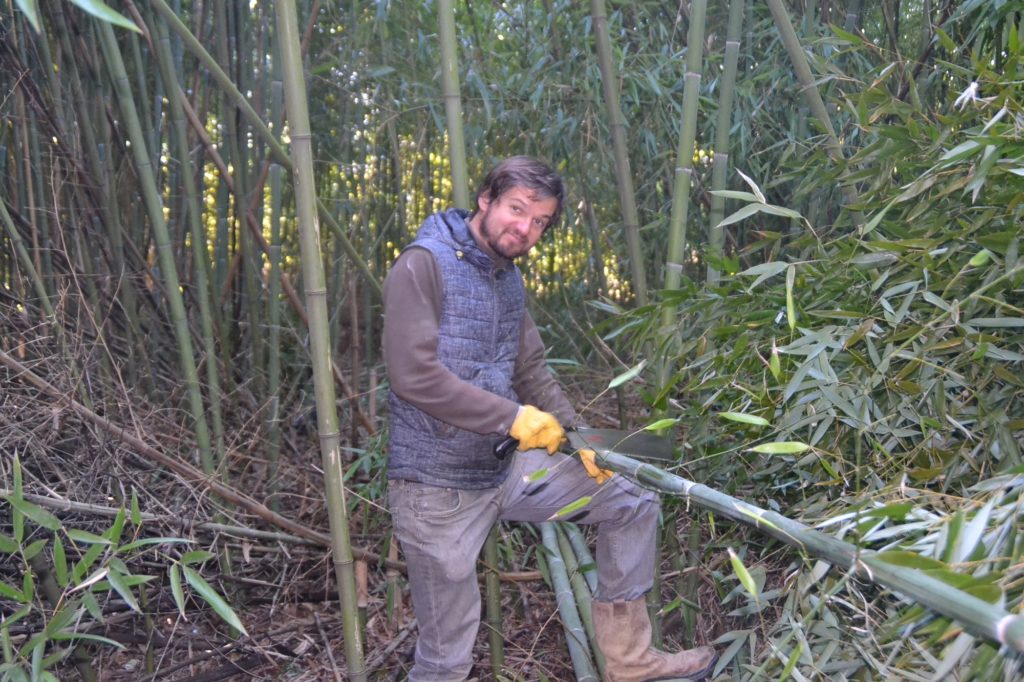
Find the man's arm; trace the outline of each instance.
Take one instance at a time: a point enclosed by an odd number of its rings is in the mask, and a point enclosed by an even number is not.
[[[548,368],[545,359],[545,349],[537,328],[528,312],[523,319],[518,357],[513,378],[513,386],[523,403],[534,405],[554,415],[563,427],[567,427],[581,425],[581,421],[561,388]]]
[[[384,281],[384,307],[383,350],[391,387],[398,396],[435,418],[463,429],[479,433],[508,433],[517,414],[518,404],[462,380],[441,363],[437,356],[438,332],[443,300],[443,284],[432,254],[424,249],[415,247],[406,250],[398,259]]]

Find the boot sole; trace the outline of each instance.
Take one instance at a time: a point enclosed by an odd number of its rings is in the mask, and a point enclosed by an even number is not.
[[[719,658],[716,653],[709,663],[702,669],[692,674],[681,677],[664,677],[652,678],[647,682],[704,682],[710,675]]]

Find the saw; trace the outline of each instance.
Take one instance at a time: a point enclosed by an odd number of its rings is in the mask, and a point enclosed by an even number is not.
[[[636,431],[582,427],[566,429],[568,445],[572,450],[589,449],[599,453],[613,452],[637,458],[673,461],[675,452],[672,443],[668,438],[642,430]],[[494,454],[499,459],[504,459],[518,447],[518,440],[508,436],[494,447]]]

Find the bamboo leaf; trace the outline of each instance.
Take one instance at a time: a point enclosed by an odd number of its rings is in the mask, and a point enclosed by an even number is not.
[[[131,499],[131,505],[130,518],[133,526],[140,527],[142,523],[141,509],[140,509],[137,492],[133,489]]]
[[[759,595],[756,583],[750,573],[741,560],[731,547],[727,548],[733,569],[744,588],[757,603],[759,600]]]
[[[112,569],[107,572],[106,578],[111,586],[124,600],[132,610],[141,613],[141,610],[132,592],[131,587],[124,581],[125,576],[117,570]]]
[[[41,26],[37,2],[39,0],[16,0],[18,7],[25,15],[33,29],[38,33],[41,31]]]
[[[586,506],[591,500],[593,496],[584,496],[566,505],[554,513],[548,520],[554,520],[571,514]]]
[[[50,636],[51,639],[61,641],[68,641],[83,640],[92,641],[108,645],[122,650],[126,648],[123,644],[115,640],[101,636],[71,631],[66,632],[59,632]]]
[[[924,570],[941,569],[946,569],[946,563],[930,557],[926,557],[910,551],[894,550],[892,551],[880,552],[876,556],[881,560],[891,564]]]
[[[796,326],[796,318],[795,305],[793,295],[793,290],[795,281],[796,269],[794,265],[790,265],[787,269],[786,278],[786,306],[788,323],[791,331],[795,330]]]
[[[713,196],[715,196],[749,202],[758,202],[759,200],[754,194],[747,192],[731,190],[714,190],[710,192]]]
[[[779,682],[785,682],[793,672],[803,650],[803,642],[797,642],[797,645],[791,653],[787,660],[786,664],[781,672],[779,679]]]
[[[224,621],[244,635],[248,634],[238,617],[232,609],[219,593],[195,570],[187,566],[182,566],[182,570],[188,583],[214,610]]]
[[[184,593],[181,580],[181,569],[179,563],[171,563],[169,570],[169,580],[171,587],[172,595],[182,617],[186,617]]]
[[[802,442],[790,441],[767,443],[750,448],[752,451],[763,454],[798,454],[810,449],[810,446]]]
[[[71,2],[86,12],[101,20],[133,31],[137,33],[141,33],[140,29],[133,22],[117,12],[100,0],[71,0]]]
[[[86,544],[107,545],[112,544],[109,538],[96,535],[80,529],[70,528],[65,532],[74,542]]]
[[[968,264],[972,267],[980,267],[986,265],[989,261],[992,253],[987,249],[983,249],[970,259]]]
[[[13,554],[17,553],[19,550],[20,544],[14,540],[15,539],[0,533],[0,553]]]
[[[205,550],[192,550],[182,555],[180,561],[182,565],[187,565],[201,563],[209,560],[215,558],[216,554]]]
[[[748,286],[747,291],[751,291],[762,282],[769,278],[786,270],[790,264],[783,261],[771,262],[758,265],[739,273],[739,275],[758,275],[756,279]]]
[[[26,596],[20,591],[14,588],[2,581],[0,581],[0,595],[20,603],[28,600]]]
[[[1024,328],[1024,318],[1001,317],[995,318],[971,318],[963,323],[968,326],[990,328],[998,327],[1011,328]]]
[[[529,483],[535,482],[545,477],[549,474],[549,469],[545,467],[535,471],[528,475],[524,477],[524,482]]]
[[[756,203],[752,203],[742,207],[725,218],[715,227],[716,229],[724,227],[743,220],[762,211],[764,204]]]
[[[675,418],[663,418],[645,426],[644,430],[655,432],[663,431],[679,423],[681,419]]]
[[[608,389],[613,389],[633,379],[638,376],[646,365],[647,361],[645,359],[625,372],[612,379],[608,386]]]
[[[55,532],[61,528],[61,524],[58,518],[46,510],[41,507],[16,496],[8,496],[7,500],[16,510],[42,527]]]
[[[735,412],[722,412],[718,415],[725,419],[737,422],[760,426],[770,426],[770,422],[765,418],[758,416]]]
[[[738,169],[736,171],[750,188],[753,193],[762,204],[767,203],[765,196],[756,183],[748,176]]]
[[[778,350],[777,348],[773,346],[769,363],[769,369],[772,375],[777,381],[781,379],[781,363]]]

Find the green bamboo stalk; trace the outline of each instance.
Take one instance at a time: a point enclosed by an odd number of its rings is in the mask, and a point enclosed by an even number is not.
[[[596,592],[598,583],[597,578],[596,565],[583,534],[575,524],[567,523],[562,523],[562,527],[572,547],[582,574],[587,582],[589,588],[592,593]]]
[[[271,158],[293,173],[292,160],[279,142],[236,86],[208,52],[171,9],[164,0],[152,0],[152,6],[168,24],[169,28],[183,41],[185,47],[206,68],[217,83],[228,95],[231,103],[236,106],[257,135],[269,146]],[[334,236],[340,240],[352,264],[359,270],[365,281],[379,300],[382,294],[381,284],[376,276],[372,273],[327,206],[317,198],[316,205],[319,216],[328,226]]]
[[[504,649],[503,622],[501,610],[501,596],[499,572],[500,564],[498,548],[498,525],[494,524],[485,542],[483,553],[485,568],[486,615],[488,627],[490,664],[494,678],[498,679],[504,665]]]
[[[280,484],[278,477],[279,459],[282,437],[280,411],[281,350],[280,345],[281,318],[280,283],[281,257],[281,236],[282,168],[278,163],[270,166],[271,234],[269,264],[267,314],[268,334],[268,393],[267,430],[268,492],[270,509],[280,512],[280,500],[277,494]],[[279,102],[283,84],[276,80],[272,97],[275,109],[280,110]],[[274,120],[278,122],[282,119],[275,115]]]
[[[140,121],[129,88],[126,72],[111,24],[98,20],[97,25],[102,49],[116,93],[135,163],[144,203],[155,239],[155,246],[159,261],[177,344],[180,367],[183,374],[203,472],[212,473],[215,467],[212,454],[209,430],[205,416],[186,313],[164,215],[161,197],[155,182],[155,174],[143,137]]]
[[[585,566],[585,557],[589,557],[589,550],[582,556],[577,554],[578,546],[569,540],[569,524],[560,523],[555,525],[555,529],[560,551],[569,579],[576,603],[581,622],[590,643],[594,663],[600,679],[606,679],[605,659],[599,647],[594,626],[592,613],[593,589],[588,583],[581,568],[581,564]]]
[[[705,29],[706,0],[693,0],[690,5],[690,22],[687,40],[686,72],[684,78],[683,112],[676,156],[672,207],[670,217],[668,251],[666,260],[664,286],[670,290],[678,289],[684,271],[686,258],[687,223],[693,172],[692,160],[695,144],[697,120],[699,113],[699,91],[702,75],[703,46]],[[677,313],[676,306],[663,306],[663,320],[667,325],[674,323]]]
[[[721,260],[724,254],[725,228],[719,226],[725,215],[725,198],[714,193],[726,189],[730,155],[729,138],[733,113],[734,94],[740,48],[740,41],[746,0],[729,0],[729,14],[725,47],[724,70],[720,80],[720,91],[713,158],[711,210],[709,217],[709,243],[707,277],[707,286],[715,286],[719,282],[720,273],[714,263]]]
[[[438,0],[439,34],[441,57],[442,86],[445,105],[449,153],[455,204],[461,208],[476,209],[470,203],[470,197],[458,75],[458,60],[453,5],[452,0]],[[484,545],[483,554],[486,567],[485,583],[486,591],[486,617],[489,628],[490,660],[493,674],[496,678],[500,675],[504,662],[504,643],[501,610],[500,582],[498,578],[499,556],[497,545],[497,526],[490,531]]]
[[[849,0],[846,10],[844,29],[848,32],[852,32],[859,31],[861,26],[862,18],[861,9],[862,11],[862,0]],[[929,13],[924,16],[931,16]]]
[[[591,12],[605,104],[608,112],[615,162],[616,182],[623,219],[623,226],[631,268],[632,284],[638,305],[646,305],[648,298],[645,263],[639,229],[639,220],[628,154],[624,117],[622,113],[618,88],[618,76],[612,60],[612,49],[607,24],[607,13],[604,0],[591,0]]]
[[[324,267],[321,258],[320,232],[317,217],[311,138],[306,90],[295,4],[283,1],[275,4],[279,48],[294,159],[295,198],[299,229],[304,288],[309,316],[310,345],[321,452],[332,541],[333,558],[341,603],[347,667],[347,678],[356,682],[366,682],[367,674],[363,653],[362,636],[359,626],[353,556],[350,542],[334,385],[331,365]]]
[[[860,578],[895,591],[936,612],[960,622],[970,634],[992,640],[1019,653],[1024,653],[1024,615],[1009,613],[1004,607],[986,602],[922,572],[886,562],[875,551],[861,548],[821,532],[769,510],[765,510],[705,486],[618,453],[605,451],[597,454],[597,465],[628,476],[661,492],[680,495],[691,503],[757,529],[812,556],[821,558],[857,574]]]
[[[458,71],[457,42],[453,4],[452,0],[439,0],[438,5],[439,27],[439,37],[441,52],[442,87],[447,123],[450,166],[456,206],[469,209],[475,209],[470,204],[470,196],[462,118],[462,112]]]
[[[262,385],[264,348],[259,311],[259,267],[253,260],[261,260],[252,236],[245,227],[246,211],[250,199],[249,178],[249,164],[244,131],[239,129],[231,95],[222,89],[221,117],[224,127],[222,138],[226,143],[226,161],[232,170],[234,209],[231,227],[237,235],[236,247],[240,266],[237,277],[241,284],[236,290],[241,302],[239,308],[248,319],[244,327],[249,330],[248,341],[250,348],[249,354],[241,356],[243,363],[247,357],[250,365],[248,373],[254,383],[254,392],[261,396],[264,391]],[[226,72],[233,71],[229,41],[241,40],[243,31],[237,31],[238,22],[229,22],[228,10],[239,10],[239,3],[219,2],[214,5],[217,56],[221,68]],[[240,48],[237,54],[245,55]],[[245,70],[240,68],[236,71],[240,73]]]
[[[217,462],[224,461],[224,430],[222,414],[222,396],[220,382],[220,366],[215,344],[215,336],[208,271],[210,259],[207,235],[200,208],[200,197],[195,184],[195,174],[192,167],[187,130],[178,75],[175,70],[168,31],[164,22],[158,20],[151,23],[155,35],[154,46],[159,70],[167,91],[172,135],[180,168],[179,172],[184,188],[185,218],[191,237],[195,288],[194,297],[198,304],[205,360],[206,379]]]
[[[578,682],[592,681],[600,682],[593,665],[585,631],[581,622],[570,583],[566,566],[564,562],[553,524],[549,522],[540,523],[543,545],[548,550],[547,561],[549,572],[566,638],[568,648]]]
[[[782,0],[766,0],[792,64],[803,93],[812,114],[826,132],[828,153],[836,164],[845,163],[842,147],[810,69],[807,59]],[[856,190],[850,185],[842,184],[840,189],[847,207],[856,205],[859,201]],[[850,209],[851,219],[858,230],[864,223],[861,212]]]

